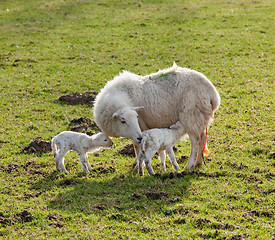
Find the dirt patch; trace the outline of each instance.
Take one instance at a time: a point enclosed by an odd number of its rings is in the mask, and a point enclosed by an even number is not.
[[[63,187],[68,187],[68,186],[77,184],[77,182],[70,179],[66,179],[62,181],[58,184]]]
[[[123,149],[118,151],[118,154],[125,156],[128,156],[135,157],[135,153],[133,144],[128,144],[130,145],[126,145]]]
[[[134,193],[133,195],[132,193],[131,199],[135,201],[136,200],[142,199],[141,198],[142,196],[138,194]]]
[[[101,210],[102,211],[106,209],[107,209],[108,206],[105,204],[95,204],[91,207],[94,209]]]
[[[183,163],[187,161],[188,160],[188,156],[182,156],[178,159],[177,160],[178,163]]]
[[[89,172],[101,174],[111,173],[115,172],[115,168],[111,166],[106,168],[104,167],[100,167],[102,166],[89,170],[91,171]]]
[[[82,117],[80,118],[71,120],[70,125],[71,126],[78,125],[87,124],[91,124],[91,119],[90,119],[86,117]]]
[[[89,132],[91,131],[90,130],[94,132],[99,132],[101,131],[95,123],[89,125],[85,125],[75,126],[70,128],[71,131],[80,132],[85,132],[89,135],[93,134]]]
[[[23,169],[27,171],[28,170],[30,169],[28,168],[37,168],[38,166],[38,164],[37,163],[33,161],[29,161],[24,164],[20,165],[14,164],[10,164],[6,167],[2,166],[2,169],[8,173],[15,172],[13,171],[18,171],[23,168]],[[29,170],[33,173],[39,172],[38,171],[38,170]]]
[[[199,228],[203,228],[205,225],[210,225],[208,224],[212,222],[211,221],[207,219],[203,218],[200,218],[195,221],[195,225]]]
[[[229,239],[232,240],[236,240],[249,239],[247,238],[251,235],[245,233],[245,234],[240,235],[242,234],[234,235]]]
[[[33,220],[33,216],[30,214],[32,213],[30,213],[26,210],[23,211],[17,214],[18,218],[19,216],[23,222],[31,222]]]
[[[59,97],[59,99],[54,101],[55,103],[60,102],[62,102],[71,105],[80,105],[87,104],[91,106],[93,106],[93,105],[96,95],[99,93],[95,92],[86,92],[84,93],[75,92]]]
[[[269,217],[269,218],[273,216],[275,212],[275,211],[267,211],[253,210],[253,211],[245,213],[244,215],[243,213],[243,217],[252,216],[259,217],[263,216],[265,217]]]
[[[150,199],[157,200],[164,198],[167,198],[168,196],[168,194],[166,192],[160,191],[155,190],[151,188],[148,188],[146,193],[145,191],[145,196]]]
[[[64,226],[63,223],[60,222],[64,220],[63,219],[62,216],[61,216],[57,214],[50,214],[48,215],[47,216],[48,220],[49,220],[52,222],[48,225],[55,227],[62,228]]]
[[[51,150],[51,143],[48,141],[42,141],[40,137],[39,137],[35,139],[34,139],[30,144],[23,149],[23,152],[30,153],[41,153],[50,152]]]
[[[70,124],[69,125],[71,131],[80,132],[87,132],[88,135],[90,135],[89,132],[99,132],[101,131],[98,126],[94,123],[92,123],[91,119],[90,119],[86,117],[82,117],[80,118],[71,120]]]
[[[6,218],[2,216],[0,216],[0,224],[5,225],[10,223],[11,222],[10,219]]]
[[[181,206],[178,207],[178,208],[170,210],[167,210],[163,213],[167,216],[178,214],[188,216],[186,215],[191,216],[198,213],[199,211],[197,209],[187,208],[186,209]]]
[[[44,193],[46,191],[44,190],[41,191],[36,193],[24,194],[24,198],[29,199],[27,198],[32,198],[37,197]]]
[[[269,158],[271,159],[275,159],[275,152],[271,152]]]

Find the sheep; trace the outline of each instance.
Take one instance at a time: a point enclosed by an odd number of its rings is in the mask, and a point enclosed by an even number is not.
[[[64,131],[52,138],[51,145],[56,164],[56,169],[62,172],[67,172],[67,171],[64,165],[64,158],[67,153],[72,150],[78,153],[83,172],[88,173],[91,168],[89,163],[87,154],[95,151],[100,149],[100,147],[112,147],[113,143],[104,133],[100,133],[90,136],[87,135],[87,134],[70,131]]]
[[[133,141],[136,155],[135,164],[137,164],[138,148],[142,138],[142,131],[154,128],[167,128],[179,120],[184,126],[183,136],[188,134],[191,140],[191,153],[186,168],[191,169],[203,164],[203,151],[205,144],[207,129],[213,120],[215,111],[217,110],[220,104],[220,98],[219,94],[214,86],[206,76],[196,71],[179,67],[175,64],[171,67],[146,76],[141,76],[125,71],[107,83],[97,96],[94,103],[94,120],[99,127],[107,136],[116,137],[126,137]]]
[[[170,129],[164,128],[157,128],[145,131],[142,134],[142,139],[140,145],[139,153],[138,158],[138,171],[141,176],[144,174],[143,169],[143,160],[145,161],[146,167],[150,175],[154,175],[153,169],[151,165],[151,160],[157,151],[162,150],[162,155],[159,156],[161,163],[161,167],[164,172],[166,170],[165,159],[165,150],[167,154],[170,161],[172,165],[175,170],[181,170],[175,158],[173,147],[179,140],[181,136],[184,131],[183,125],[178,121],[177,123],[171,126],[170,125]]]

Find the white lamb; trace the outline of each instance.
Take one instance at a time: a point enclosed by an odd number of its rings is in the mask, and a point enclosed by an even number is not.
[[[175,170],[181,170],[177,162],[173,151],[173,147],[179,140],[184,132],[184,128],[182,124],[178,121],[175,125],[170,126],[170,129],[164,128],[157,128],[145,131],[142,134],[142,138],[139,151],[138,160],[138,171],[140,175],[144,175],[143,168],[143,160],[145,161],[146,167],[150,175],[154,175],[153,169],[151,165],[151,160],[157,151],[159,151],[160,155],[159,157],[161,162],[161,167],[164,171],[166,170],[165,161],[165,150],[172,165]]]
[[[67,153],[72,150],[77,152],[80,158],[80,164],[81,162],[83,172],[88,173],[91,168],[89,163],[87,154],[98,150],[102,147],[112,147],[113,143],[105,134],[101,133],[96,134],[92,136],[89,136],[83,133],[79,133],[70,131],[63,131],[52,139],[51,144],[52,149],[56,164],[56,169],[63,172],[67,172],[67,171],[64,165],[64,158]]]

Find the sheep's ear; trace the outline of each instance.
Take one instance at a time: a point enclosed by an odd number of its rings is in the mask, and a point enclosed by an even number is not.
[[[132,107],[133,110],[137,111],[145,108],[143,107],[145,106],[140,106],[142,107]]]
[[[117,112],[116,112],[112,115],[111,119],[116,119],[114,120],[118,119],[118,115],[119,116]]]

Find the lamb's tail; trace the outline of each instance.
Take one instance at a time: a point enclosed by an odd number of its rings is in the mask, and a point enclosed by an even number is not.
[[[56,156],[57,152],[57,150],[55,138],[53,138],[51,142],[51,147],[54,157]]]

